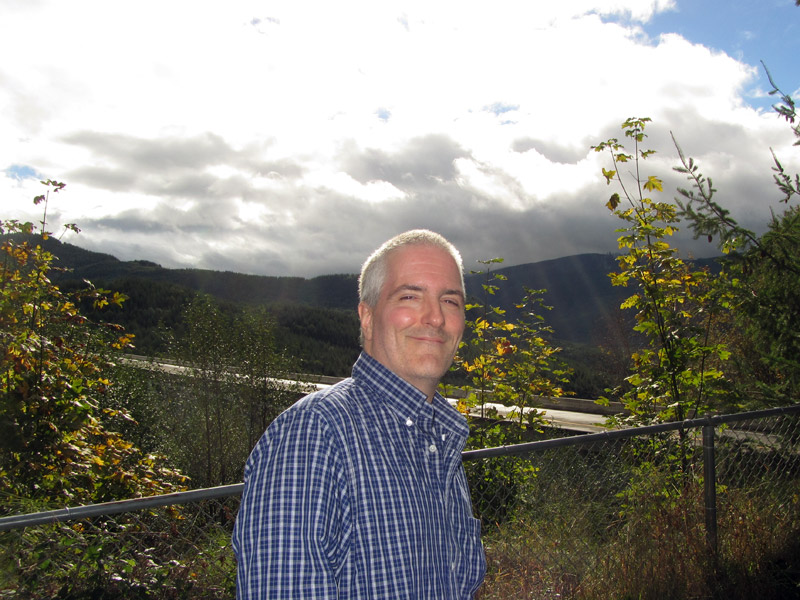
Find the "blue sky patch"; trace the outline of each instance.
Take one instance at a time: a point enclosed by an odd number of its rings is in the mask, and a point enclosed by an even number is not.
[[[3,171],[8,177],[21,181],[27,179],[43,179],[42,175],[32,167],[25,165],[11,165]]]
[[[483,109],[498,116],[505,113],[520,109],[518,104],[513,105],[497,102],[492,104],[485,107]]]

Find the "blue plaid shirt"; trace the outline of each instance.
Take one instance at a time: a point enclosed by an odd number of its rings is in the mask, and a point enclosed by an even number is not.
[[[478,520],[474,519],[461,457],[468,430],[464,418],[437,393],[432,401],[363,352],[353,368],[352,377],[297,402],[272,423],[245,463],[244,490],[232,540],[238,563],[237,592],[238,599],[420,599],[443,600],[471,598],[483,579],[486,567]]]

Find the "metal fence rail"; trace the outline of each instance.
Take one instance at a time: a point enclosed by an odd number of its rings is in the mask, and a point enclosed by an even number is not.
[[[800,538],[800,406],[788,407],[585,435],[572,435],[510,446],[464,452],[476,513],[483,523],[489,570],[480,598],[572,598],[619,597],[666,598],[746,597],[755,590],[762,600],[800,596],[800,561],[792,563],[791,556]],[[161,496],[11,516],[0,519],[0,598],[233,598],[236,566],[229,541],[243,485],[238,484]]]

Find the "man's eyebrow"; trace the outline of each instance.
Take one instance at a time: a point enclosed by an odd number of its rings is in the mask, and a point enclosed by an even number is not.
[[[465,296],[463,291],[459,289],[454,289],[450,290],[446,290],[442,295],[444,296],[453,295],[457,296],[463,300]]]
[[[419,292],[424,291],[427,289],[422,286],[411,284],[402,284],[395,288],[390,295],[394,295],[406,291],[415,291]],[[462,300],[465,297],[463,291],[459,289],[449,289],[444,291],[441,295],[444,296],[450,296],[454,295],[460,297]]]
[[[391,291],[390,296],[393,296],[399,293],[408,291],[412,291],[419,292],[424,291],[424,288],[421,286],[409,284],[401,284]]]
[[[399,285],[392,291],[391,295],[393,296],[402,292],[424,292],[426,288],[420,285],[416,285],[409,283],[404,283]],[[457,296],[463,300],[464,298],[464,292],[458,289],[453,289],[451,290],[446,290],[442,292],[442,296]]]

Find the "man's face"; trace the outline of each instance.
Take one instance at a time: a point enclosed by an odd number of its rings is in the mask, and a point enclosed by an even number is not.
[[[372,308],[363,303],[358,306],[364,338],[364,348],[367,353],[403,379],[427,394],[431,398],[440,379],[451,365],[464,329],[464,301],[459,270],[453,258],[441,248],[424,245],[409,245],[391,252],[387,258],[386,278],[377,304]]]

